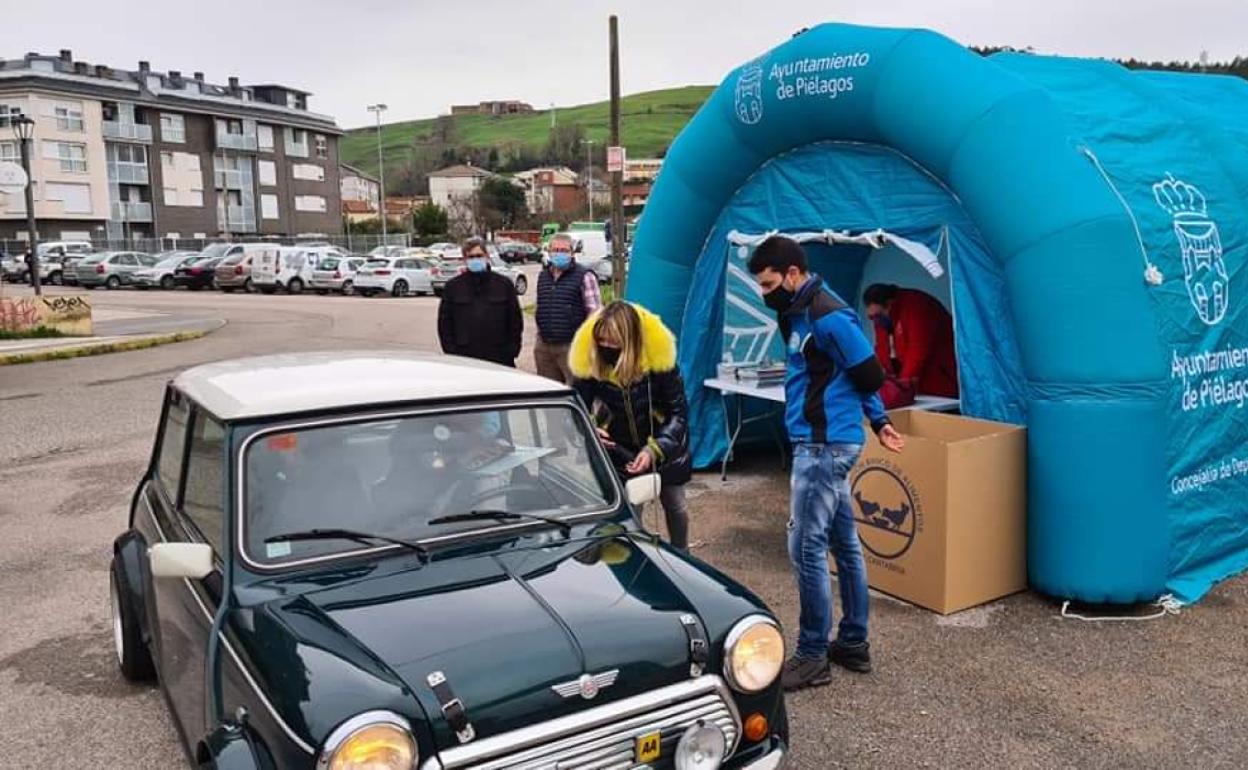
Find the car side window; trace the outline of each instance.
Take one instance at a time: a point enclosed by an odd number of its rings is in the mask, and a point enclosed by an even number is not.
[[[156,257],[151,255],[140,255],[139,260],[141,265],[150,267],[156,265],[158,261]]]
[[[175,390],[171,390],[168,397],[169,401],[160,439],[160,450],[157,469],[157,475],[167,494],[168,499],[176,505],[180,480],[182,476],[182,462],[185,445],[189,409],[185,398]]]
[[[190,448],[182,510],[205,541],[212,545],[216,553],[221,553],[224,536],[224,512],[225,432],[223,426],[204,412],[196,411],[190,439]]]
[[[114,263],[124,266],[133,266],[137,264],[136,258],[130,254],[123,254],[115,258]]]

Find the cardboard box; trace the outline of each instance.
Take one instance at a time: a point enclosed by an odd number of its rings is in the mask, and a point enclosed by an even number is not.
[[[1006,424],[904,408],[890,413],[894,425],[907,439],[902,454],[886,451],[872,435],[858,464],[849,473],[851,496],[871,587],[946,615],[1026,588],[1026,429]]]

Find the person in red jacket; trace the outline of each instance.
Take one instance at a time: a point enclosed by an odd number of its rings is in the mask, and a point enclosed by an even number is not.
[[[958,398],[959,390],[952,318],[938,300],[921,291],[901,288],[891,284],[873,284],[863,293],[867,314],[875,323],[876,354],[884,368],[903,383],[913,383],[917,392],[922,394]]]

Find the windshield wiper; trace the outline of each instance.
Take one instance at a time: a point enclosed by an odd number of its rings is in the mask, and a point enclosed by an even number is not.
[[[531,520],[545,523],[558,528],[566,537],[570,537],[572,526],[566,522],[555,518],[533,514],[512,512],[498,510],[476,510],[468,512],[440,517],[428,521],[428,525],[436,525],[486,520],[503,521]]]
[[[414,552],[426,563],[429,559],[429,553],[427,548],[419,543],[399,538],[347,529],[335,528],[318,528],[281,534],[265,538],[265,543],[289,542],[294,541],[332,539],[340,539],[369,544],[375,541],[400,546]]]

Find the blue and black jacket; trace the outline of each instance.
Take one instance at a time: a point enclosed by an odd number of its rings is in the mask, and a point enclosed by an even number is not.
[[[861,418],[865,413],[876,433],[889,422],[878,392],[886,377],[861,326],[856,312],[828,287],[818,275],[812,273],[796,294],[790,308],[779,316],[779,326],[786,342],[787,357],[786,390],[786,429],[792,443],[831,443],[862,444],[865,439]]]

